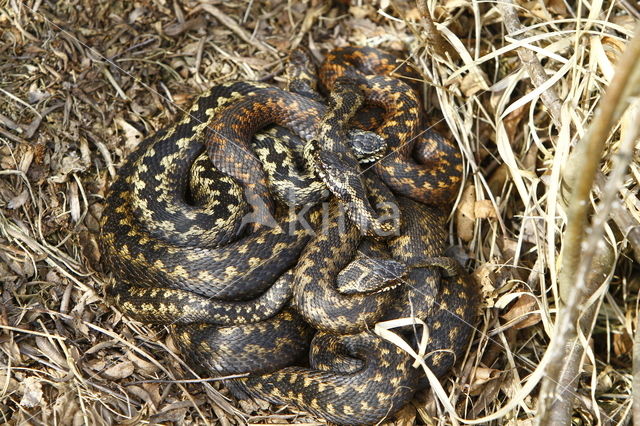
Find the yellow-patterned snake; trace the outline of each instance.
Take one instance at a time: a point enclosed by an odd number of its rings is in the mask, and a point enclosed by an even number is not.
[[[181,120],[143,141],[124,163],[110,189],[101,223],[100,244],[105,265],[116,279],[107,289],[107,298],[123,312],[144,322],[170,324],[177,342],[194,365],[218,376],[250,372],[250,376],[225,382],[237,396],[253,395],[277,403],[290,403],[339,424],[370,424],[389,417],[425,385],[423,375],[411,366],[413,359],[405,352],[369,331],[377,321],[412,316],[424,320],[430,330],[426,362],[438,375],[447,372],[466,346],[478,302],[475,288],[458,265],[444,255],[446,209],[458,191],[462,169],[461,155],[453,144],[433,131],[423,131],[424,119],[416,87],[420,74],[392,55],[373,48],[343,47],[330,52],[317,75],[328,100],[317,93],[316,76],[304,51],[292,55],[290,92],[264,83],[235,82],[217,86],[199,98]],[[405,336],[412,342],[414,329],[405,329]]]

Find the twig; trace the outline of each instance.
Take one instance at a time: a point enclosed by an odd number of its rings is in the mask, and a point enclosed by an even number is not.
[[[602,210],[594,222],[586,242],[585,237],[588,223],[587,218],[590,211],[589,197],[599,166],[604,145],[613,126],[624,110],[630,99],[630,90],[638,90],[634,82],[640,69],[640,25],[638,25],[633,37],[620,57],[615,75],[600,102],[600,106],[586,135],[576,149],[574,164],[580,165],[580,173],[569,183],[573,184],[567,215],[567,227],[564,236],[562,266],[559,277],[559,288],[571,288],[566,301],[564,306],[559,306],[559,316],[549,349],[551,355],[542,384],[539,403],[539,424],[552,424],[553,406],[557,399],[566,397],[567,393],[559,394],[557,388],[562,375],[566,351],[566,343],[574,341],[577,333],[577,319],[588,294],[587,274],[602,238],[603,230],[611,207],[604,202],[600,203]],[[619,168],[628,165],[629,158],[620,157]]]
[[[523,47],[518,47],[517,52],[519,58],[531,80],[532,84],[536,87],[542,86],[548,80],[546,72],[533,51]],[[526,37],[523,34],[524,28],[519,21],[515,7],[512,0],[504,0],[498,3],[504,18],[504,24],[513,39],[520,40]],[[556,125],[560,126],[560,119],[562,102],[553,88],[554,87],[550,87],[541,93],[541,99],[544,105],[548,108],[551,118]]]
[[[452,48],[447,41],[441,34],[436,27],[432,19],[426,0],[417,0],[417,6],[420,13],[423,18],[425,25],[425,30],[426,40],[428,43],[435,51],[439,56],[445,57],[446,53],[449,53],[451,57],[455,59],[459,56],[456,50]]]
[[[614,220],[618,226],[625,234],[628,242],[634,254],[634,257],[637,262],[640,262],[640,225],[630,214],[627,210],[620,205],[614,206],[614,214],[613,216]]]
[[[306,34],[312,29],[320,17],[326,14],[331,8],[331,2],[323,2],[316,7],[312,8],[308,8],[299,30],[296,35],[292,42],[290,47],[291,51],[297,48]]]
[[[228,28],[241,38],[245,42],[250,44],[260,50],[271,55],[277,55],[277,52],[275,48],[259,41],[248,34],[246,30],[239,25],[231,18],[215,6],[206,3],[199,6],[199,7],[214,16],[222,24]],[[199,8],[195,8],[193,13]]]
[[[29,143],[28,141],[10,132],[5,130],[1,127],[0,128],[0,136],[3,136],[13,141],[21,144],[28,145]]]
[[[580,337],[576,334],[571,341],[566,342],[563,346],[565,353],[562,370],[556,386],[562,390],[563,397],[555,399],[549,415],[550,424],[571,424],[571,419],[575,397],[578,395],[576,391],[583,365],[584,346],[580,342]],[[615,257],[612,247],[607,244],[598,248],[586,281],[586,294],[591,295],[597,292],[602,285],[608,285],[615,262]],[[590,336],[593,329],[595,317],[600,307],[602,299],[607,293],[603,290],[597,300],[587,307],[583,307],[579,323],[579,328],[581,336]]]
[[[640,19],[640,12],[636,6],[635,6],[627,0],[619,0],[620,4],[632,15],[637,19]]]
[[[640,223],[622,203],[613,203],[611,216],[614,222],[626,240],[633,254],[635,261],[640,263]],[[596,194],[600,196],[604,194],[606,181],[601,171],[596,178]],[[623,199],[627,196],[635,197],[629,190],[623,188],[619,190],[621,191]]]

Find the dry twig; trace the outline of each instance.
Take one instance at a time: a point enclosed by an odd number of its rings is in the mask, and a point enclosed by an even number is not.
[[[519,47],[517,52],[521,62],[525,68],[532,82],[535,87],[540,87],[544,85],[548,78],[545,70],[533,51],[524,47]],[[524,27],[520,24],[513,0],[505,0],[498,3],[504,18],[504,24],[514,40],[521,40],[525,38],[524,31]],[[541,100],[548,109],[552,120],[556,125],[560,125],[560,117],[562,102],[552,86],[541,93]]]
[[[586,136],[578,145],[574,160],[580,167],[580,173],[574,177],[569,205],[567,228],[564,235],[562,268],[559,279],[559,286],[572,290],[560,310],[549,350],[551,354],[547,369],[547,375],[543,381],[539,406],[540,411],[539,424],[551,424],[556,413],[553,409],[554,404],[558,399],[567,398],[567,395],[561,395],[557,392],[565,364],[563,360],[566,356],[566,345],[575,341],[577,333],[577,321],[579,313],[589,295],[589,284],[587,276],[600,242],[610,207],[605,204],[601,207],[607,216],[598,220],[590,229],[588,239],[583,248],[588,222],[588,215],[590,211],[589,198],[597,170],[600,164],[602,152],[614,124],[629,104],[630,87],[637,91],[636,83],[640,69],[640,26],[638,26],[634,36],[627,46],[619,61],[616,73],[600,103],[599,109]],[[624,158],[619,167],[625,170],[631,157]]]
[[[425,33],[425,38],[428,43],[435,51],[439,56],[444,57],[448,52],[455,60],[458,56],[456,50],[452,48],[444,37],[439,32],[434,23],[428,7],[427,0],[417,0],[418,9],[424,21]]]

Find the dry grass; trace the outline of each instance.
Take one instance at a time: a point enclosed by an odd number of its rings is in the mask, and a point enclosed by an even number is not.
[[[279,81],[284,57],[300,43],[320,53],[342,44],[364,44],[408,52],[427,78],[425,97],[431,125],[459,142],[466,160],[466,182],[451,220],[452,243],[466,252],[484,297],[481,320],[467,357],[443,384],[459,417],[500,423],[533,422],[540,403],[538,382],[547,371],[538,367],[553,337],[560,298],[570,300],[572,277],[559,277],[568,218],[571,182],[579,182],[587,160],[574,156],[574,147],[580,144],[639,15],[630,1],[576,2],[572,10],[559,0],[518,3],[513,10],[524,30],[507,37],[502,17],[511,3],[445,1],[430,9],[436,28],[447,42],[437,47],[445,56],[434,56],[418,6],[406,1],[357,2],[352,7],[312,0],[305,3],[272,1],[181,2],[0,1],[0,424],[207,423],[215,424],[314,423],[313,419],[289,409],[261,404],[237,403],[215,381],[204,384],[177,381],[191,376],[162,328],[149,328],[127,320],[108,307],[101,298],[102,278],[90,267],[100,259],[94,237],[106,189],[126,156],[141,139],[175,118],[197,93],[221,81],[269,78]],[[586,279],[589,301],[579,300],[582,333],[567,358],[576,373],[561,383],[560,396],[575,395],[576,406],[568,412],[576,423],[624,423],[630,421],[632,380],[631,349],[637,319],[638,269],[625,235],[640,219],[637,191],[640,174],[637,149],[624,157],[632,164],[616,188],[625,201],[613,203],[612,219],[601,222],[609,249],[600,252]],[[624,140],[638,126],[637,113],[631,110],[617,119],[597,161],[599,174],[590,204],[599,212],[598,196],[612,170],[625,171],[617,158]],[[401,412],[399,424],[456,422],[430,392],[425,392]],[[531,57],[540,62],[550,79],[545,83],[530,77]]]

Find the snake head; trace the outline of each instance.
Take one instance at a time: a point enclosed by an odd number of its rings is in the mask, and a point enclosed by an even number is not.
[[[397,234],[397,221],[392,219],[397,216],[392,213],[389,217],[382,220],[374,210],[371,205],[366,187],[363,181],[357,158],[350,151],[334,151],[320,150],[315,152],[315,159],[316,169],[331,193],[337,197],[345,206],[346,213],[349,218],[364,235],[376,238],[384,238]]]
[[[347,135],[350,145],[360,164],[371,164],[381,159],[385,154],[387,147],[386,141],[379,135],[374,132],[354,128],[348,130]]]
[[[388,259],[369,257],[361,257],[355,259],[339,272],[336,281],[336,289],[340,294],[375,293],[379,293],[392,290],[403,283],[403,278],[408,274],[409,268],[405,264],[392,259]]]

